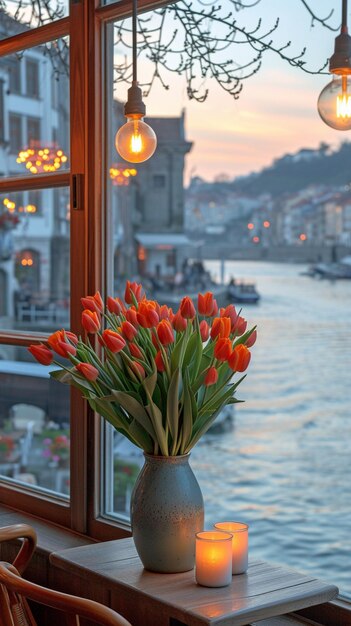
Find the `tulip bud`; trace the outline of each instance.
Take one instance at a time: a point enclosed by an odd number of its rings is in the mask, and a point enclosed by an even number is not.
[[[121,331],[123,335],[127,340],[132,342],[137,334],[138,332],[136,328],[128,321],[124,321],[121,326]]]
[[[128,345],[130,353],[134,358],[140,359],[143,359],[143,355],[144,356],[139,347],[134,343],[131,343]]]
[[[155,357],[155,363],[158,371],[161,372],[165,371],[165,366],[162,355],[160,351],[158,351]]]
[[[232,332],[235,332],[236,335],[239,336],[243,335],[245,333],[247,326],[247,321],[242,317],[241,316],[237,316],[237,318],[234,324],[232,324]]]
[[[39,344],[35,344],[28,346],[28,350],[34,357],[37,361],[43,365],[51,365],[54,356],[50,349],[46,347],[43,343]]]
[[[213,322],[210,334],[212,339],[219,337],[221,338],[225,338],[229,337],[231,330],[231,321],[229,317],[216,317]]]
[[[228,338],[218,338],[215,345],[214,350],[214,357],[220,361],[225,361],[229,358],[232,351],[232,344],[230,339]]]
[[[125,315],[127,320],[128,321],[134,326],[137,328],[139,325],[137,318],[137,313],[135,307],[131,307],[126,311]]]
[[[87,309],[82,312],[81,322],[84,329],[89,333],[94,334],[98,332],[100,328],[100,320],[99,316],[96,312],[94,312]]]
[[[121,335],[114,331],[110,329],[103,330],[102,337],[106,346],[111,352],[116,353],[120,352],[126,345],[126,343],[124,339]]]
[[[238,372],[242,372],[246,370],[250,362],[251,354],[247,347],[243,344],[238,344],[233,350],[228,360],[228,364],[231,369]]]
[[[93,382],[98,378],[99,372],[97,368],[96,368],[92,365],[88,363],[77,363],[76,368],[83,377],[92,382]]]
[[[257,338],[257,332],[255,329],[248,338],[245,343],[245,344],[248,348],[252,347],[255,343]]]
[[[123,304],[123,307],[122,304],[119,298],[113,298],[109,296],[107,299],[107,308],[110,313],[115,313],[118,317],[121,313],[125,312],[125,308]]]
[[[213,294],[212,292],[208,292],[204,295],[200,293],[198,295],[198,311],[200,315],[208,316],[212,316],[212,314],[214,307],[214,301]]]
[[[134,300],[132,294],[134,294],[134,296],[137,302],[141,301],[143,296],[142,285],[135,282],[131,282],[127,280],[126,284],[125,293],[125,302],[128,304],[134,304]]]
[[[193,303],[190,297],[189,296],[185,296],[182,300],[180,304],[180,312],[183,318],[188,319],[193,319],[196,315],[196,311]]]
[[[140,380],[143,380],[144,379],[146,375],[145,370],[141,364],[139,362],[135,361],[134,362],[130,364],[130,366],[132,370],[137,376]]]
[[[217,369],[213,366],[208,369],[208,370],[206,374],[204,382],[205,386],[210,386],[217,383],[218,379],[218,373]]]
[[[162,345],[168,345],[174,342],[174,332],[172,327],[169,321],[165,319],[161,320],[157,327],[157,333],[159,340]]]
[[[208,340],[210,331],[209,324],[205,321],[207,320],[202,320],[199,325],[201,337],[202,341],[205,342]]]
[[[173,327],[176,331],[177,332],[181,332],[185,331],[187,326],[187,322],[181,314],[180,310],[179,309],[175,315],[174,315],[172,323]]]

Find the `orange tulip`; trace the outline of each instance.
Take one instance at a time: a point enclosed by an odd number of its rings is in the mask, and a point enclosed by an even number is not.
[[[116,353],[120,352],[126,345],[124,338],[118,333],[110,329],[105,329],[102,334],[102,337],[106,346],[111,352]]]
[[[217,360],[222,361],[226,361],[230,357],[232,350],[232,344],[230,339],[228,338],[218,338],[215,345],[214,350],[214,356]]]
[[[218,372],[216,368],[212,366],[208,370],[206,374],[204,382],[205,386],[210,386],[217,383],[218,379]]]
[[[159,310],[159,316],[160,320],[165,319],[170,319],[172,316],[173,312],[171,308],[170,308],[166,305],[162,305]]]
[[[157,333],[159,340],[162,345],[168,345],[174,342],[174,333],[173,329],[169,320],[164,319],[162,320],[161,320],[157,326]]]
[[[83,377],[92,382],[94,382],[98,377],[99,373],[98,369],[89,363],[77,363],[76,368]]]
[[[230,334],[231,330],[231,321],[229,317],[216,317],[213,321],[211,330],[210,334],[212,339],[214,339],[218,337],[223,338],[228,338]]]
[[[138,332],[136,328],[128,321],[124,321],[121,326],[121,331],[125,339],[132,342],[137,334]]]
[[[251,354],[248,348],[243,344],[238,344],[233,350],[228,360],[229,367],[234,371],[243,372],[246,370],[250,362]]]
[[[81,321],[84,329],[89,333],[94,334],[98,332],[100,328],[100,317],[96,311],[92,311],[86,308],[82,313]]]
[[[127,309],[125,314],[127,321],[131,323],[133,326],[138,327],[139,325],[137,318],[137,312],[134,306],[133,306],[128,309]]]
[[[225,308],[221,308],[220,311],[220,317],[229,317],[231,320],[232,325],[234,324],[237,318],[237,313],[234,305],[230,304]]]
[[[81,302],[84,308],[92,311],[96,311],[98,313],[102,313],[104,309],[104,306],[100,293],[97,291],[94,296],[89,296],[83,297],[81,298]]]
[[[199,327],[200,329],[201,338],[203,342],[207,341],[209,337],[210,328],[208,322],[207,324],[206,320],[202,320],[200,323]]]
[[[187,326],[187,322],[181,314],[180,310],[178,310],[176,314],[174,316],[172,321],[173,327],[176,331],[176,332],[180,332],[185,331]]]
[[[214,307],[214,301],[213,294],[212,292],[208,292],[204,295],[200,293],[198,295],[198,311],[200,315],[208,316],[212,316]]]
[[[145,300],[140,303],[136,314],[138,323],[144,328],[151,328],[156,326],[159,321],[159,317],[153,302]]]
[[[68,358],[69,354],[76,355],[76,348],[70,343],[67,340],[68,335],[70,335],[73,341],[77,340],[76,336],[72,333],[67,334],[65,330],[62,329],[57,331],[50,335],[47,341],[49,345],[56,353],[65,358]]]
[[[54,356],[50,349],[46,347],[43,343],[39,344],[35,344],[28,346],[28,350],[34,357],[37,361],[43,365],[51,365]]]
[[[144,293],[143,295],[142,285],[135,282],[131,282],[127,279],[125,291],[125,295],[124,299],[127,304],[134,304],[134,300],[132,294],[134,294],[134,296],[137,302],[140,302],[142,300]]]
[[[183,318],[188,319],[192,319],[196,316],[196,311],[193,303],[190,297],[189,296],[185,296],[182,300],[180,304],[180,312]]]

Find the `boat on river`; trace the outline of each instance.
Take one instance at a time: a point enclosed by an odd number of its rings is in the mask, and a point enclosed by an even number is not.
[[[254,283],[241,282],[231,279],[227,289],[228,295],[229,300],[234,303],[254,304],[258,303],[260,299],[260,295],[257,291]]]
[[[328,263],[318,263],[312,266],[302,274],[316,278],[324,278],[332,280],[347,279],[351,279],[351,256],[347,256],[342,259],[338,262]]]

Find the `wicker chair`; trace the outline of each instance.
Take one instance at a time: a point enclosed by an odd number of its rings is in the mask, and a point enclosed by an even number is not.
[[[12,564],[0,561],[0,626],[40,626],[35,620],[28,603],[27,599],[63,612],[61,624],[68,626],[80,626],[79,616],[89,620],[94,624],[104,626],[131,626],[129,622],[113,610],[99,603],[86,599],[62,593],[46,588],[23,579],[21,575],[29,562],[36,546],[36,534],[33,528],[23,523],[11,526],[0,528],[0,542],[21,538],[23,541],[20,549]]]

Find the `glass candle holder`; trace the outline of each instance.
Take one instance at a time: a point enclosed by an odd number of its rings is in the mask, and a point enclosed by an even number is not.
[[[200,585],[210,587],[222,587],[230,584],[232,575],[232,535],[231,533],[214,530],[216,531],[204,531],[196,534],[196,582]]]
[[[214,528],[217,530],[228,532],[232,534],[232,573],[233,575],[245,573],[248,567],[248,525],[244,523],[232,521],[222,522],[214,524]]]

